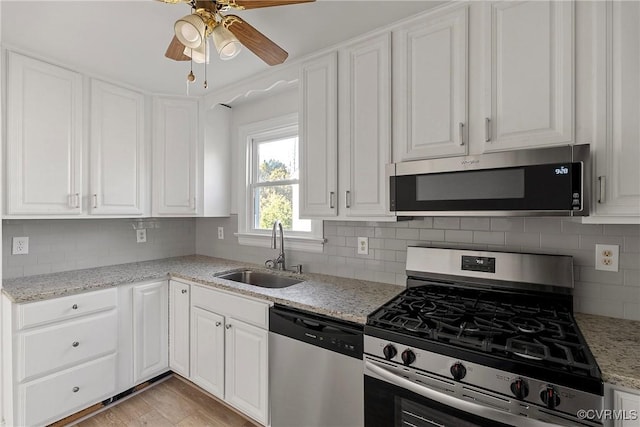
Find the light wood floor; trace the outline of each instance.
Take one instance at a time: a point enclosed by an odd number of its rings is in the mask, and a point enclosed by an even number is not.
[[[151,387],[130,398],[115,404],[108,409],[89,418],[76,425],[82,427],[114,426],[139,426],[162,427],[178,426],[183,427],[199,427],[203,426],[222,427],[255,427],[256,425],[194,387],[186,383],[177,377],[173,376],[167,380]]]

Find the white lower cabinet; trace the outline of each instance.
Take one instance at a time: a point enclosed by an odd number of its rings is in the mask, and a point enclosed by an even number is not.
[[[117,393],[117,366],[118,338],[117,293],[115,288],[32,303],[16,304],[2,296],[3,383],[2,394],[5,426],[13,426],[49,424],[110,397]]]
[[[134,383],[136,384],[160,374],[168,369],[168,283],[167,280],[148,284],[137,285],[132,288],[133,308],[133,339]]]
[[[611,401],[611,409],[613,409],[613,427],[640,427],[640,391],[636,390],[633,392],[627,389],[619,389],[615,386],[611,386],[607,385],[605,389],[609,389]]]
[[[169,287],[169,365],[172,371],[186,378],[190,377],[190,289],[190,285],[170,280]]]
[[[224,330],[224,317],[197,307],[192,307],[192,319],[191,362],[192,369],[191,374],[191,380],[198,385],[219,398],[224,399],[224,341],[225,337]]]
[[[269,304],[218,290],[192,285],[191,290],[190,374],[189,379],[202,388],[262,424],[269,425],[268,400],[268,312]],[[172,343],[180,342],[172,339]]]

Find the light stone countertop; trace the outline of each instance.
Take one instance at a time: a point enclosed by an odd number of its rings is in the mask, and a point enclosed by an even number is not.
[[[602,372],[602,379],[606,383],[640,390],[640,322],[580,313],[576,313],[575,318],[582,333]]]
[[[365,324],[367,315],[402,291],[404,287],[400,286],[318,274],[303,273],[301,277],[304,282],[285,288],[275,289],[265,288],[227,280],[216,277],[229,272],[249,268],[255,270],[265,270],[263,266],[197,255],[71,271],[3,280],[3,293],[14,303],[27,303],[121,285],[152,280],[161,280],[169,278],[182,279],[210,287],[227,290],[277,303],[331,316],[356,323]],[[292,273],[278,272],[270,270],[274,274],[296,276]]]

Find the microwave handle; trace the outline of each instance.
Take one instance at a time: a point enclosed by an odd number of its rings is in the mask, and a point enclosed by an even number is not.
[[[606,193],[605,194],[606,188],[606,176],[600,176],[598,177],[599,185],[599,196],[598,203],[602,204],[605,203],[606,199],[605,197]]]
[[[524,427],[544,427],[559,426],[556,424],[524,417],[497,409],[461,399],[455,396],[447,394],[413,382],[391,372],[369,359],[365,359],[365,374],[369,371],[389,383],[401,388],[409,390],[417,394],[437,402],[480,417],[497,421],[511,425],[516,425]]]
[[[489,118],[485,118],[485,142],[490,142],[491,140],[491,119]]]

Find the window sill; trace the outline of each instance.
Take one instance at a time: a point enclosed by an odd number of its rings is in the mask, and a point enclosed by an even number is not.
[[[323,238],[292,236],[287,236],[285,233],[285,250],[297,250],[307,252],[321,253],[323,250],[323,246],[326,240]],[[237,233],[233,234],[238,238],[238,243],[242,245],[262,247],[271,247],[271,235],[252,233]]]

